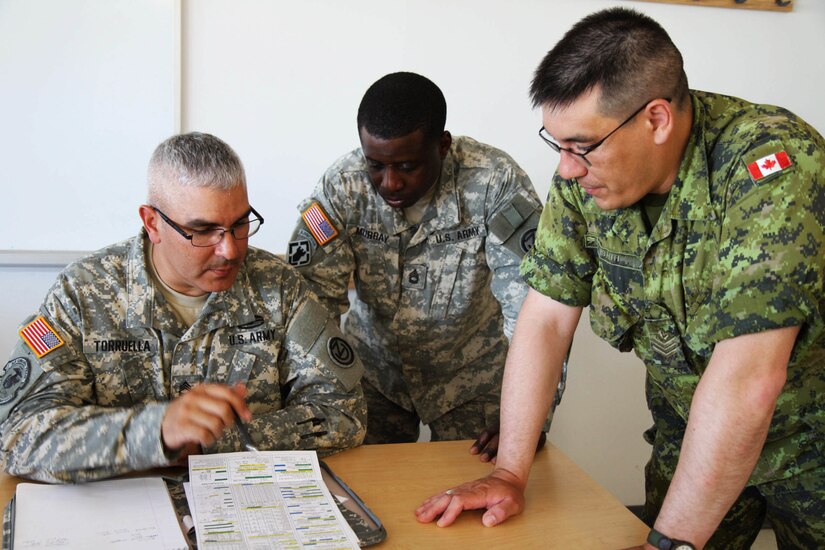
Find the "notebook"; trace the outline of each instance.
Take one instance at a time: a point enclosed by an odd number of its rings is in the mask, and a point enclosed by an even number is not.
[[[14,549],[58,547],[64,549],[110,548],[120,550],[186,550],[188,546],[164,482],[161,477],[140,477],[67,485],[47,485],[24,483],[18,484],[15,495]]]

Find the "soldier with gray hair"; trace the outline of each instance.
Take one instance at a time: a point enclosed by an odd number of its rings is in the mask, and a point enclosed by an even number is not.
[[[488,425],[474,449],[486,461],[495,455],[502,372],[510,335],[527,288],[517,272],[520,260],[532,244],[541,204],[527,175],[506,153],[467,137],[453,137],[445,128],[447,105],[441,90],[427,78],[412,72],[389,73],[368,87],[358,108],[357,127],[361,147],[340,158],[325,172],[312,195],[300,205],[300,214],[287,255],[333,312],[339,314],[349,310],[345,327],[365,365],[364,389],[370,415],[365,443],[413,442],[418,439],[420,421],[430,426],[433,441],[475,438]],[[347,289],[352,277],[357,290],[350,307]]]
[[[531,91],[535,106],[543,111],[542,139],[561,156],[532,249],[520,267],[531,289],[520,314],[505,372],[501,447],[495,471],[488,477],[431,497],[417,511],[419,521],[449,525],[463,509],[485,508],[484,525],[495,525],[522,510],[535,437],[561,372],[562,351],[573,337],[583,307],[590,306],[590,323],[596,334],[621,351],[634,350],[647,369],[647,398],[654,425],[645,435],[653,450],[646,471],[645,519],[651,527],[646,549],[749,548],[768,517],[780,548],[825,548],[825,187],[825,141],[816,130],[786,109],[689,89],[678,50],[660,24],[634,10],[615,8],[594,13],[576,24],[544,58],[535,73]]]
[[[325,455],[360,444],[365,432],[366,408],[359,384],[363,365],[315,295],[295,271],[272,254],[248,246],[248,240],[263,224],[263,217],[249,204],[243,167],[233,149],[210,134],[190,133],[171,137],[156,148],[149,166],[148,202],[138,209],[144,228],[138,236],[96,252],[69,265],[58,277],[38,312],[23,323],[19,341],[3,371],[0,404],[0,462],[10,474],[52,482],[84,481],[181,463],[191,453],[240,451],[250,442],[261,449],[316,449]],[[245,423],[250,441],[237,429],[237,418]]]

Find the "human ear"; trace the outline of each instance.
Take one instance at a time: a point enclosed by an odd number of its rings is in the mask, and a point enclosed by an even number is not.
[[[160,220],[160,217],[152,207],[144,204],[139,207],[139,214],[143,223],[143,225],[152,243],[157,244],[161,242],[158,225]]]
[[[444,131],[440,137],[439,150],[440,157],[443,159],[445,158],[451,146],[452,141],[452,137],[449,131]]]
[[[645,110],[646,119],[653,136],[653,140],[656,145],[661,145],[667,142],[673,132],[675,120],[674,119],[674,109],[672,103],[664,99],[656,99],[649,104]]]

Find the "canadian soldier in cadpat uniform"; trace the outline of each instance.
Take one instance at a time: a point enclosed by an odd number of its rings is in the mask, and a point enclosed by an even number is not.
[[[809,125],[785,109],[689,89],[679,52],[658,23],[635,11],[617,8],[592,14],[575,25],[540,63],[530,92],[543,115],[542,137],[561,157],[533,247],[520,268],[531,288],[520,315],[506,369],[502,409],[502,440],[496,469],[489,477],[431,497],[416,511],[420,521],[449,525],[463,508],[488,508],[482,521],[492,526],[521,511],[535,436],[561,371],[561,350],[572,339],[582,308],[588,306],[594,332],[621,351],[634,350],[647,367],[647,397],[654,425],[645,435],[653,450],[646,471],[646,518],[652,528],[646,548],[749,548],[768,516],[781,548],[825,548],[825,140]]]
[[[237,414],[244,422],[259,449],[316,449],[324,455],[361,444],[365,432],[366,408],[359,382],[363,366],[321,303],[296,272],[272,254],[248,246],[247,241],[264,221],[248,202],[245,175],[239,159],[227,144],[208,134],[192,133],[172,137],[159,145],[150,161],[148,203],[139,208],[144,227],[140,235],[94,253],[68,266],[59,276],[39,310],[20,330],[21,337],[0,377],[0,460],[7,473],[52,482],[87,481],[134,471],[179,464],[191,453],[244,451],[235,420]]]
[[[416,442],[421,422],[429,425],[434,440],[475,438],[485,427],[498,425],[501,378],[513,324],[527,289],[517,270],[521,259],[532,243],[540,213],[540,202],[527,175],[506,153],[466,137],[454,137],[445,130],[446,102],[439,88],[425,77],[412,73],[396,73],[383,76],[368,89],[360,104],[357,121],[361,147],[340,158],[325,173],[312,195],[299,206],[302,214],[289,245],[288,257],[333,312],[348,313],[345,330],[365,364],[364,389],[370,411],[366,443]],[[489,432],[474,449],[486,460],[495,455],[497,436],[485,450]],[[355,280],[356,296],[350,308],[347,289],[351,277]]]

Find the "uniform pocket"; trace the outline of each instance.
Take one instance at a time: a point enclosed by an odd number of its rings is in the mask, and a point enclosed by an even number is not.
[[[98,403],[103,406],[124,407],[165,399],[165,391],[161,386],[159,357],[154,353],[157,345],[154,341],[139,339],[122,339],[120,340],[94,340],[85,347],[84,352],[94,374],[95,393]]]
[[[253,414],[281,409],[281,394],[280,373],[278,367],[278,357],[280,350],[280,340],[269,342],[264,353],[260,355],[240,350],[235,351],[228,371],[226,383],[230,385],[241,384],[245,385],[247,389],[247,403]]]
[[[398,237],[367,231],[362,228],[354,228],[351,238],[352,248],[355,256],[356,268],[355,286],[359,297],[384,315],[391,316],[395,308],[399,291],[399,242]],[[366,238],[364,234],[372,235],[376,238]]]
[[[666,400],[682,419],[687,420],[691,402],[699,380],[699,374],[689,364],[684,353],[682,340],[674,320],[661,306],[653,305],[648,311],[644,321],[644,329],[638,351],[646,365],[651,379],[662,391]]]
[[[479,237],[452,244],[435,247],[431,249],[430,267],[438,267],[438,271],[434,274],[434,288],[430,306],[430,317],[434,319],[461,318],[479,311],[475,304],[489,291],[491,272],[486,266],[486,258],[484,250],[484,238]]]

